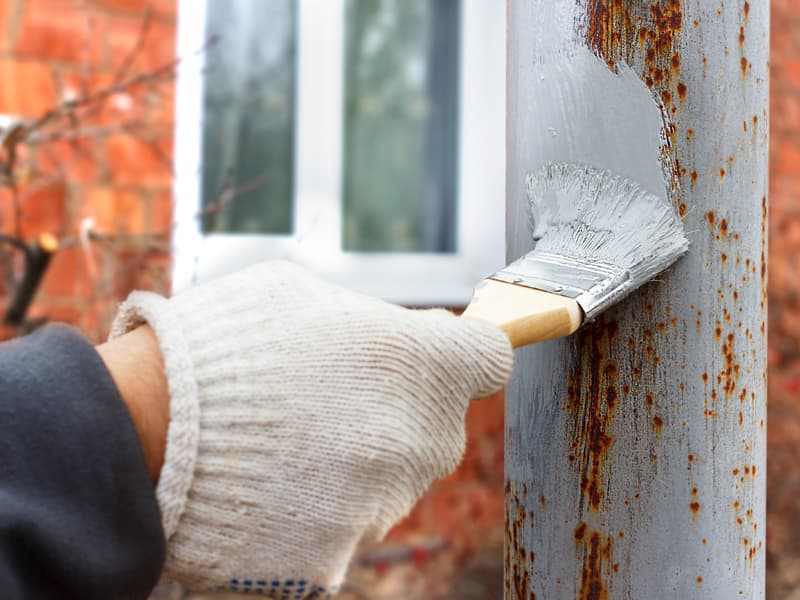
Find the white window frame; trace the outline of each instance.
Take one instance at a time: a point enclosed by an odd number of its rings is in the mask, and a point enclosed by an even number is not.
[[[201,185],[203,53],[197,51],[205,45],[205,0],[179,0],[178,55],[183,58],[176,83],[175,170],[175,215],[173,287],[177,291],[267,258],[285,258],[301,264],[349,288],[409,306],[463,306],[469,301],[473,285],[505,264],[505,3],[497,0],[462,0],[457,212],[457,251],[453,254],[392,253],[359,253],[342,251],[342,198],[344,53],[345,0],[298,0],[298,56],[295,130],[293,235],[203,234],[196,216],[200,208]]]

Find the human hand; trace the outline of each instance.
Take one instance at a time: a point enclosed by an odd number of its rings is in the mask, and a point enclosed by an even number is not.
[[[461,460],[465,443],[464,417],[470,399],[488,395],[503,386],[512,368],[512,352],[506,335],[495,327],[440,310],[409,310],[336,287],[287,262],[262,263],[167,300],[152,293],[134,292],[122,306],[112,329],[112,339],[146,322],[156,334],[164,361],[170,399],[170,417],[166,455],[156,491],[169,548],[165,575],[193,588],[273,593],[291,599],[326,595],[339,585],[358,542],[364,537],[379,538],[409,510],[433,480],[451,472]]]

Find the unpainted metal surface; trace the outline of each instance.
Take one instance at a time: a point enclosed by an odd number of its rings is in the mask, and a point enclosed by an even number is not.
[[[550,157],[532,133],[542,128],[530,108],[542,94],[536,68],[543,55],[579,44],[591,48],[613,68],[625,61],[660,100],[670,122],[662,151],[679,185],[670,194],[686,226],[691,251],[678,265],[574,337],[519,350],[506,405],[506,599],[763,598],[765,557],[766,345],[766,292],[769,3],[765,2],[680,0],[509,0],[508,176],[508,260],[513,260],[532,248],[525,192],[525,175]],[[549,32],[567,27],[570,39]],[[580,147],[579,133],[565,147]],[[588,88],[585,97],[603,96]]]

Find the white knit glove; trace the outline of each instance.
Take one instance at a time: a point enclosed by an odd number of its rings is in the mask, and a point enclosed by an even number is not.
[[[116,337],[146,321],[155,330],[164,359],[171,403],[166,457],[156,491],[168,544],[165,575],[194,589],[244,591],[287,599],[325,596],[337,589],[358,542],[364,537],[379,538],[408,511],[433,480],[451,472],[461,460],[465,444],[464,416],[470,399],[488,395],[503,386],[512,369],[512,352],[506,334],[490,325],[438,310],[412,311],[335,287],[286,262],[262,263],[222,279],[194,288],[169,300],[148,292],[133,292],[118,312],[110,337]]]

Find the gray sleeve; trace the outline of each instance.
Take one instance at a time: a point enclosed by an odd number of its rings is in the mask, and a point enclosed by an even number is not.
[[[50,325],[25,338],[0,345],[0,589],[4,600],[80,599],[84,600],[145,599],[157,582],[164,562],[165,546],[157,504],[135,428],[109,372],[91,344],[71,327]]]

